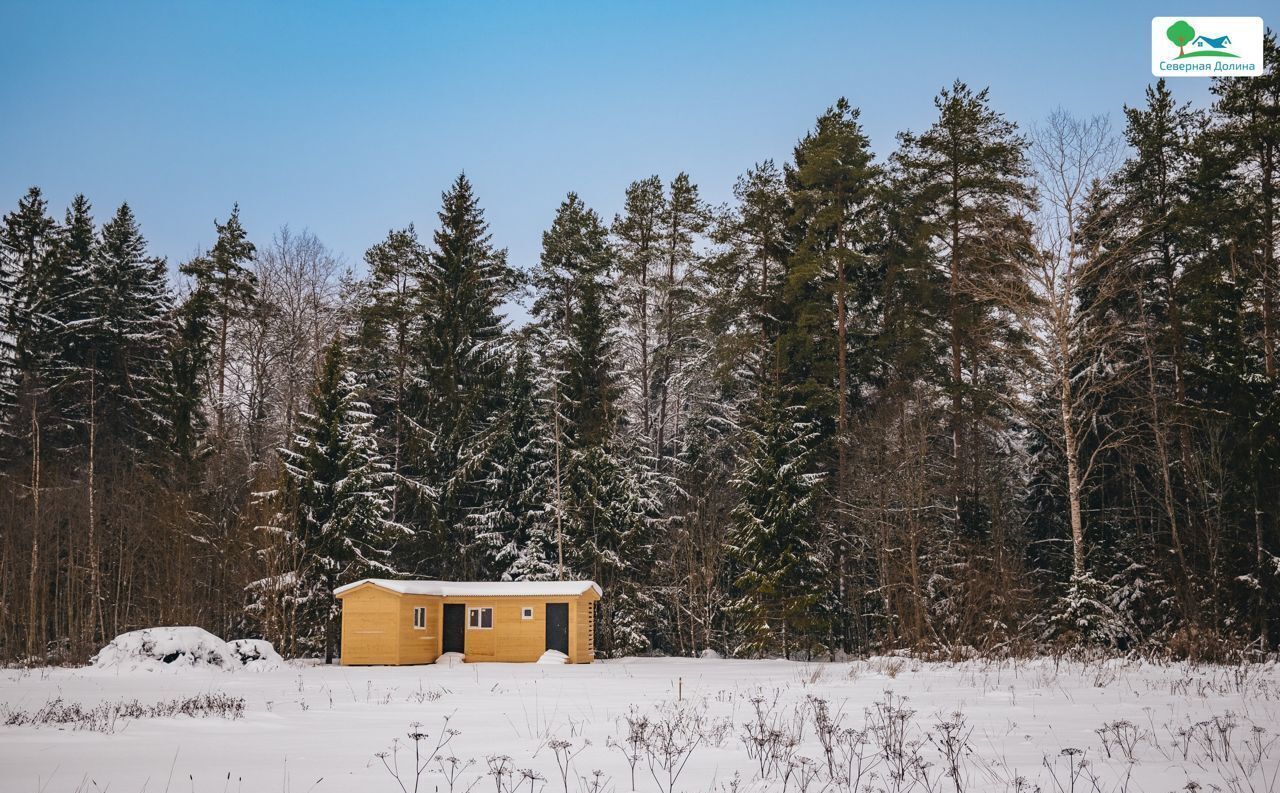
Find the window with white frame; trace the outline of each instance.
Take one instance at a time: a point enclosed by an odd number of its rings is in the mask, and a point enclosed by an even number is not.
[[[491,629],[493,626],[493,609],[489,607],[478,607],[469,609],[469,627],[475,629]]]
[[[521,614],[523,620],[532,620],[534,615],[534,611],[533,607],[526,606],[522,607]]]
[[[416,629],[425,629],[426,625],[426,607],[415,607],[413,610],[413,627]]]

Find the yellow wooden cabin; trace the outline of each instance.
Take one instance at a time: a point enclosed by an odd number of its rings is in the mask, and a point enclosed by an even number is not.
[[[333,592],[342,602],[340,659],[343,665],[398,665],[434,663],[443,653],[461,653],[466,661],[535,662],[549,649],[564,653],[570,663],[590,663],[594,658],[594,604],[601,598],[601,588],[592,581],[500,582],[465,582],[414,580],[365,579],[340,587]]]

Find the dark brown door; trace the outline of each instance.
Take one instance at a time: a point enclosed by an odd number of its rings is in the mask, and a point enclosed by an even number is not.
[[[546,608],[546,649],[551,650],[556,650],[567,655],[569,646],[568,637],[569,618],[568,617],[569,607],[568,603],[547,603]]]
[[[452,652],[465,653],[465,604],[444,604],[443,609],[442,653]]]

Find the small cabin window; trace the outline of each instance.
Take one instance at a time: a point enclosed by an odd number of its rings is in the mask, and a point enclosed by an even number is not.
[[[413,610],[413,627],[416,629],[425,629],[426,625],[426,607],[415,607]]]
[[[493,627],[492,616],[493,609],[486,606],[482,608],[471,608],[469,611],[469,628],[490,629]]]
[[[522,607],[521,615],[523,620],[533,620],[534,611],[533,607]]]

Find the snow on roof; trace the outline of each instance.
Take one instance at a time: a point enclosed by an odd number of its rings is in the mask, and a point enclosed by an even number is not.
[[[372,584],[401,594],[449,597],[492,597],[496,596],[555,597],[579,596],[593,589],[598,596],[602,594],[601,588],[594,581],[535,581],[513,582],[472,582],[425,580],[364,579],[336,588],[333,593],[338,596],[365,584]]]

